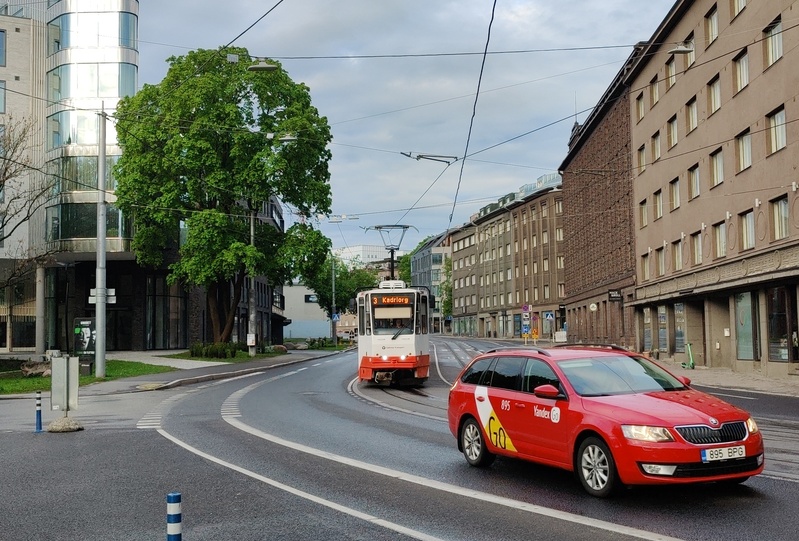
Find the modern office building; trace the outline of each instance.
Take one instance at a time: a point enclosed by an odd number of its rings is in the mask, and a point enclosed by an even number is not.
[[[0,124],[26,119],[35,127],[30,139],[30,159],[43,174],[31,173],[24,180],[29,186],[49,181],[51,198],[24,224],[24,250],[4,254],[6,267],[15,265],[21,253],[40,257],[37,271],[7,289],[0,315],[0,351],[72,350],[74,320],[94,317],[96,308],[89,299],[96,284],[98,176],[104,170],[106,210],[106,284],[114,299],[106,305],[106,346],[108,350],[185,348],[190,342],[211,340],[204,291],[167,283],[167,269],[146,269],[137,265],[131,248],[132,222],[115,208],[113,167],[121,154],[112,118],[120,98],[134,94],[138,88],[138,0],[108,0],[100,2],[11,0],[0,5],[0,50],[5,56],[0,64],[4,108],[0,111]],[[273,343],[281,342],[284,301],[280,287],[274,288],[260,279],[256,279],[257,335]],[[234,340],[246,339],[248,291],[244,290],[234,330]],[[260,216],[283,228],[283,219],[279,201],[267,202]],[[166,258],[178,257],[175,249]],[[106,129],[102,138],[101,121]]]

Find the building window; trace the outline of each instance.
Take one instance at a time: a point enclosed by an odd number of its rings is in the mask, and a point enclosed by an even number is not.
[[[720,149],[710,155],[711,185],[714,187],[722,183],[724,179],[723,160],[723,151]]]
[[[765,63],[766,67],[773,65],[778,60],[782,57],[783,53],[781,16],[776,18],[763,32],[764,42]]]
[[[543,202],[541,204],[541,217],[543,218],[547,218],[548,216],[548,207],[547,203]]]
[[[0,66],[6,66],[6,48],[7,50],[6,43],[6,30],[0,30]]]
[[[692,265],[700,265],[702,262],[702,236],[701,232],[697,232],[691,235],[691,242],[693,258]]]
[[[689,180],[690,198],[692,199],[698,197],[700,194],[700,172],[698,164],[695,164],[693,167],[689,168],[688,173]]]
[[[683,243],[681,239],[672,243],[672,254],[673,266],[675,271],[679,271],[683,269],[683,257],[682,259]]]
[[[547,284],[546,283],[543,287],[544,297],[545,300],[550,298],[550,286]]]
[[[719,30],[718,27],[718,10],[715,4],[705,17],[705,26],[706,44],[708,46],[717,39]]]
[[[698,116],[696,96],[686,103],[686,128],[687,134],[697,128],[698,124]]]
[[[656,75],[650,82],[649,87],[651,108],[659,101],[659,96],[658,79]]]
[[[666,77],[667,90],[671,88],[676,82],[676,69],[674,56],[671,56],[665,65]]]
[[[719,222],[713,226],[713,230],[715,250],[714,256],[717,258],[726,257],[726,222]]]
[[[656,249],[656,258],[657,276],[660,277],[665,275],[665,251],[663,247]]]
[[[669,186],[670,190],[670,199],[671,211],[675,210],[680,207],[680,185],[679,178],[675,178],[675,179],[671,181]]]
[[[542,244],[548,244],[548,231],[544,230],[546,231],[542,231]]]
[[[719,76],[717,74],[708,84],[708,109],[711,115],[721,107],[721,85]]]
[[[788,199],[786,195],[771,202],[773,221],[773,240],[778,240],[786,238],[788,235],[788,217]]]
[[[0,81],[0,113],[6,113],[6,81]]]
[[[650,279],[650,272],[649,255],[645,253],[641,258],[641,271],[642,279],[645,281]]]
[[[563,283],[559,283],[558,286],[558,292],[559,298],[565,298],[566,296],[566,291],[565,284]]]
[[[734,58],[734,85],[735,93],[737,93],[744,89],[749,83],[749,69],[748,52],[745,48],[738,56]]]
[[[768,150],[770,155],[785,147],[787,143],[786,120],[786,116],[784,106],[781,106],[774,112],[767,116],[767,120],[769,135],[768,140],[769,146]]]
[[[659,191],[654,192],[653,197],[654,215],[655,221],[663,216],[663,207],[662,194],[661,190],[657,190]]]
[[[692,66],[695,62],[695,40],[694,35],[692,32],[685,40],[685,44],[691,51],[685,55],[686,64],[686,68]]]
[[[643,119],[645,112],[644,97],[643,92],[637,96],[636,101],[636,108],[637,120],[640,121]]]
[[[639,204],[640,227],[642,228],[648,225],[648,217],[647,200],[643,199]]]
[[[563,241],[564,237],[563,232],[563,228],[559,227],[557,228],[556,229],[556,241]]]
[[[740,215],[741,246],[742,250],[754,249],[755,245],[755,223],[753,210],[750,210]]]
[[[548,258],[544,258],[542,261],[542,266],[543,272],[549,272],[549,262]]]
[[[751,141],[751,134],[748,128],[736,137],[736,148],[738,168],[738,173],[752,166]]]
[[[565,267],[565,258],[563,255],[559,255],[558,257],[557,255],[557,268],[560,269],[564,269]]]
[[[677,117],[676,115],[669,119],[668,124],[668,147],[671,148],[677,144],[678,140],[678,132]]]
[[[651,142],[652,162],[659,160],[661,156],[660,139],[660,135],[659,131],[652,135]]]
[[[645,146],[643,145],[638,149],[637,153],[639,172],[639,174],[643,173],[646,168],[646,161]]]
[[[561,215],[563,212],[563,204],[562,200],[557,200],[555,204],[556,214],[557,215]]]
[[[732,0],[732,18],[736,17],[746,6],[746,0]]]

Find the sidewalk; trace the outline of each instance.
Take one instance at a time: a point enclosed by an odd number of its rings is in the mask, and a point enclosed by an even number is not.
[[[175,371],[105,381],[79,387],[81,396],[96,396],[168,389],[182,385],[227,378],[318,358],[323,358],[340,353],[335,351],[315,350],[290,350],[287,354],[237,363],[208,361],[198,361],[170,358],[169,355],[186,352],[185,348],[180,350],[136,351],[120,351],[108,352],[106,359],[141,362],[149,364],[174,367]],[[0,400],[8,399],[31,398],[31,394],[23,395],[0,395]],[[44,396],[50,396],[47,391]]]

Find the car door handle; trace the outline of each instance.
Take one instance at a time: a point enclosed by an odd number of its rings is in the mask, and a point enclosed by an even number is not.
[[[515,403],[515,406],[522,409],[526,408],[526,405],[523,403]]]
[[[482,396],[478,396],[477,395],[476,400],[481,402],[485,401],[485,397]]]

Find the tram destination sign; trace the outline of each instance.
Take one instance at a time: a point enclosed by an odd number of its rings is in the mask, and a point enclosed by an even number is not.
[[[379,293],[381,294],[372,294],[372,305],[378,306],[389,305],[412,305],[412,295],[385,294]]]

